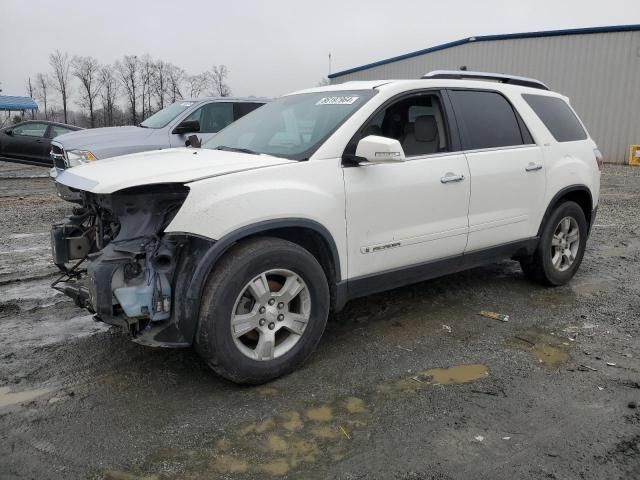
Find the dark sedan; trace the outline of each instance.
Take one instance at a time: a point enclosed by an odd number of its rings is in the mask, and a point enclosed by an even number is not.
[[[39,121],[26,121],[4,128],[0,130],[0,160],[5,160],[44,166],[52,166],[52,161],[50,156],[51,140],[57,136],[82,129],[80,127],[47,121]]]

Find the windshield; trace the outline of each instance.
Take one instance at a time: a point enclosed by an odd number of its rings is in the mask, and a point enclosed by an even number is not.
[[[143,127],[157,129],[165,127],[168,124],[180,114],[195,104],[195,102],[181,101],[182,102],[177,102],[159,111],[144,121],[140,125]]]
[[[358,91],[327,91],[286,96],[267,104],[228,126],[203,145],[203,148],[236,150],[254,153],[262,153],[297,160],[308,159],[318,147],[348,118],[374,95],[374,90],[360,90]]]

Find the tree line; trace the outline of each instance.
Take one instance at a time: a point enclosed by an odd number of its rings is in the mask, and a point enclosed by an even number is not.
[[[40,111],[31,113],[33,118],[64,122],[86,127],[110,126],[131,124],[135,125],[164,107],[183,98],[194,98],[205,95],[226,97],[231,95],[231,89],[227,83],[228,71],[226,65],[214,65],[211,70],[192,75],[172,63],[153,58],[147,54],[141,56],[127,55],[113,64],[102,64],[93,56],[72,56],[57,50],[49,56],[50,71],[37,74],[34,78],[28,77],[25,82],[26,94],[39,102]],[[73,109],[74,104],[79,110]]]

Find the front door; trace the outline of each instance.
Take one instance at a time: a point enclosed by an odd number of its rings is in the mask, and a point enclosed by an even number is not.
[[[464,153],[453,151],[440,93],[430,91],[406,96],[384,107],[366,124],[351,142],[350,146],[367,135],[378,135],[398,139],[405,151],[406,161],[396,163],[364,165],[353,167],[343,167],[345,185],[348,246],[348,274],[351,279],[419,264],[462,254],[467,241],[468,227],[467,216],[470,192],[469,171]]]
[[[28,122],[16,126],[11,129],[12,135],[4,134],[4,140],[5,144],[3,149],[6,157],[37,162],[42,162],[45,156],[49,152],[45,152],[50,143],[45,137],[48,126],[47,124],[38,122]]]
[[[196,135],[202,144],[211,138],[219,131],[234,121],[234,110],[232,102],[213,102],[203,105],[194,111],[181,121],[188,121],[197,120],[200,125],[200,131],[196,133],[185,134],[183,135],[170,133],[170,143],[172,147],[184,147],[189,136]]]
[[[467,157],[471,176],[471,195],[469,209],[469,238],[466,251],[470,252],[530,238],[536,235],[543,208],[546,185],[543,154],[540,146],[535,144],[525,124],[507,99],[498,92],[479,90],[451,90],[449,93],[460,130],[462,146]]]

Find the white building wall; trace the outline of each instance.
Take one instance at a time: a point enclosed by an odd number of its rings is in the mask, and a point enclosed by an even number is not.
[[[331,83],[341,83],[346,81],[403,78],[417,78],[432,70],[448,69],[457,70],[464,64],[468,70],[489,71],[531,77],[541,80],[553,90],[568,96],[572,104],[603,153],[607,162],[628,163],[629,144],[640,144],[640,32],[615,32],[557,36],[473,42],[370,68],[331,79]]]

